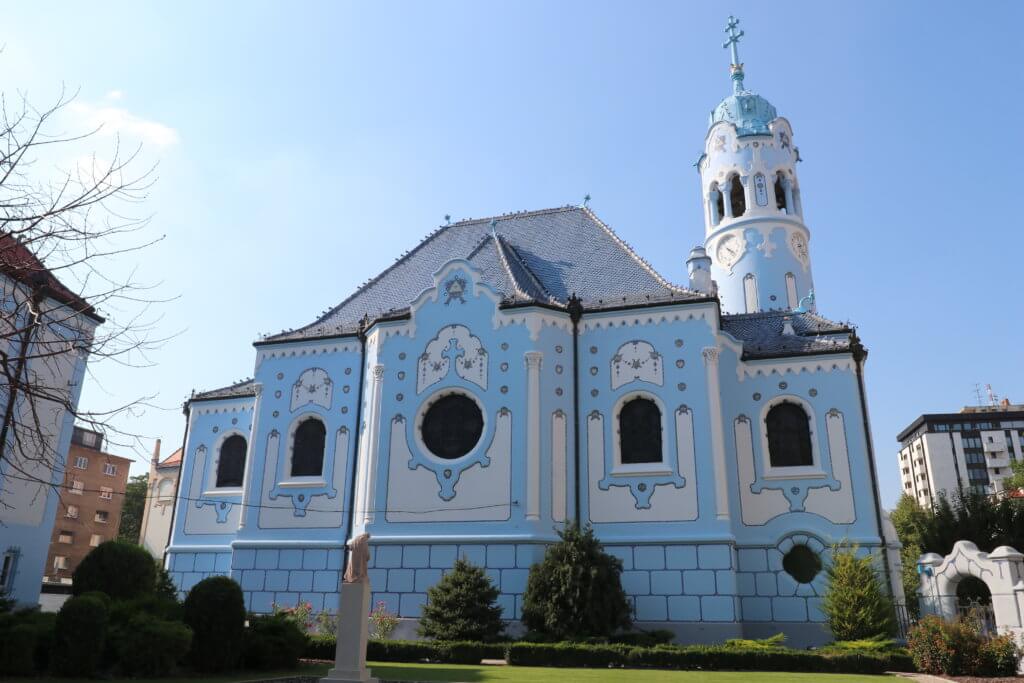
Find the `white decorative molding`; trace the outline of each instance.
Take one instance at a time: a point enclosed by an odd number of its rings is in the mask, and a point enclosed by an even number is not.
[[[427,345],[417,364],[417,394],[448,376],[453,364],[457,375],[467,381],[475,384],[486,390],[488,371],[488,354],[479,338],[473,335],[468,328],[462,325],[454,324],[441,328],[438,333]]]
[[[255,397],[246,397],[241,399],[228,399],[212,401],[203,401],[199,403],[193,403],[190,410],[190,414],[194,416],[234,413],[252,411],[255,401]]]
[[[852,524],[856,519],[855,508],[844,418],[842,412],[832,408],[826,415],[826,427],[832,473],[833,478],[839,482],[839,489],[834,491],[827,487],[809,489],[804,504],[805,511],[819,515],[837,524]]]
[[[258,370],[264,361],[278,359],[332,354],[337,353],[359,352],[359,345],[357,341],[340,342],[331,342],[312,345],[298,341],[291,341],[283,342],[281,346],[263,347],[257,352],[256,366]]]
[[[633,340],[620,346],[611,361],[611,388],[615,390],[624,385],[634,381],[648,382],[659,386],[663,386],[663,366],[662,357],[649,342],[638,340]]]
[[[359,459],[360,468],[359,495],[358,507],[354,513],[360,516],[364,525],[372,523],[374,518],[374,509],[376,496],[377,462],[381,435],[379,431],[382,393],[383,389],[384,365],[376,364],[371,368],[373,380],[371,384],[366,420],[365,439],[360,445],[361,452]]]
[[[540,455],[541,445],[540,422],[540,371],[543,355],[540,351],[529,351],[524,354],[524,360],[527,371],[527,446],[526,499],[525,515],[528,520],[540,519]]]
[[[598,313],[585,315],[581,322],[581,328],[584,332],[596,330],[680,322],[696,320],[709,320],[707,305],[702,303],[698,309],[688,311],[672,307],[656,310],[649,309],[614,315],[605,315]],[[678,306],[693,307],[693,304],[687,304],[682,300]]]
[[[721,393],[718,370],[720,351],[716,346],[702,348],[702,355],[706,369],[708,400],[710,414],[712,455],[715,479],[715,504],[717,519],[728,519],[730,515],[729,508],[724,430],[722,416]]]
[[[756,480],[751,420],[745,416],[738,416],[734,422],[734,432],[739,480],[741,515],[744,525],[757,526],[762,525],[774,518],[789,511],[790,505],[784,493],[778,489],[765,489],[755,494],[751,488]]]
[[[303,406],[310,404],[318,405],[325,409],[330,410],[333,394],[333,383],[327,371],[321,368],[309,368],[301,373],[292,388],[290,408],[291,413]]]
[[[495,330],[512,325],[522,325],[527,328],[531,341],[537,341],[543,328],[548,327],[568,333],[572,333],[572,322],[568,315],[556,313],[540,308],[528,308],[502,309],[496,308],[492,321],[492,325]]]
[[[676,506],[676,511],[682,520],[688,521],[697,519],[699,514],[698,505],[698,488],[696,472],[696,462],[693,423],[693,411],[684,405],[678,407],[675,412],[676,444],[676,452],[678,472],[685,480],[684,496],[681,504]]]
[[[737,364],[737,379],[741,382],[748,378],[762,377],[778,375],[825,372],[852,372],[854,368],[853,356],[836,356],[803,358],[790,361],[742,361]]]
[[[557,522],[563,522],[568,518],[567,503],[567,484],[568,480],[567,461],[567,421],[565,413],[561,410],[556,410],[552,415],[551,426],[552,452],[551,465],[551,497],[552,519]]]

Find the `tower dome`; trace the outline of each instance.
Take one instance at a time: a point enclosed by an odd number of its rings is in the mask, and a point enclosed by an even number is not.
[[[735,125],[738,136],[757,135],[772,135],[769,124],[778,117],[775,107],[762,96],[745,90],[741,90],[723,99],[710,114],[709,127],[719,122],[725,121]],[[742,77],[738,82],[742,85]]]

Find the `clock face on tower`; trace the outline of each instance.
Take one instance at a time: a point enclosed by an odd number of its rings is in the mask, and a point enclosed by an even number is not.
[[[741,237],[734,234],[729,234],[722,237],[719,241],[716,248],[716,257],[719,264],[731,270],[732,266],[740,259],[746,247],[745,240]]]

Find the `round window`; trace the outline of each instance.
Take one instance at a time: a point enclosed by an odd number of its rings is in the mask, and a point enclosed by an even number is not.
[[[810,583],[822,569],[821,562],[817,554],[806,545],[795,545],[783,558],[783,569],[795,580],[799,583]]]
[[[466,455],[476,446],[483,432],[483,415],[477,403],[463,394],[449,394],[440,398],[430,405],[423,417],[421,425],[421,432],[424,445],[433,455],[445,459],[455,459]]]

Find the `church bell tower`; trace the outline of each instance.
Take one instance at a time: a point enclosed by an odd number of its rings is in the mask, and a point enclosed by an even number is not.
[[[789,122],[764,98],[744,88],[744,70],[738,55],[738,43],[744,32],[737,30],[738,20],[730,16],[726,31],[728,38],[722,46],[731,49],[731,73],[733,92],[712,111],[703,154],[699,162],[706,232],[704,247],[711,260],[711,275],[717,283],[723,313],[750,313],[774,310],[814,310],[809,244],[810,234],[803,221],[796,163],[800,160]]]

